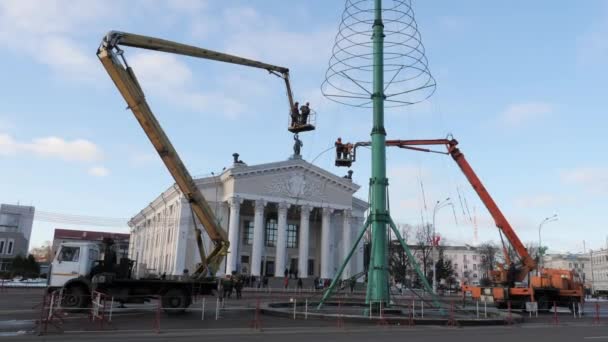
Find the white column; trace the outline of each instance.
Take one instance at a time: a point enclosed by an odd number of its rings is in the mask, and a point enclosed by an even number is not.
[[[279,277],[284,276],[285,264],[286,259],[287,237],[287,210],[290,205],[285,202],[281,202],[278,206],[278,229],[276,249],[275,260],[275,277]]]
[[[325,207],[322,211],[321,243],[321,278],[326,279],[331,277],[331,264],[332,266],[330,255],[330,217],[333,209]]]
[[[353,243],[352,239],[351,218],[351,210],[343,210],[343,219],[342,242],[341,240],[342,248],[342,256],[341,260],[344,262],[351,248]],[[342,275],[342,279],[348,279],[352,274],[353,265],[355,264],[355,260],[351,257],[351,259],[346,266]]]
[[[232,197],[229,202],[230,208],[229,225],[228,232],[228,237],[230,245],[228,253],[226,259],[226,274],[230,274],[234,271],[237,271],[237,262],[239,254],[238,247],[239,237],[240,215],[240,207],[243,200],[237,196],[238,197]]]
[[[310,236],[309,231],[309,225],[310,213],[312,209],[309,205],[301,206],[301,215],[299,231],[299,239],[298,237],[299,244],[298,267],[298,273],[300,278],[307,278],[308,276],[309,243]]]
[[[252,247],[251,270],[251,274],[254,276],[261,276],[261,264],[264,245],[264,210],[266,203],[264,200],[255,200],[254,217],[254,222],[253,243]]]

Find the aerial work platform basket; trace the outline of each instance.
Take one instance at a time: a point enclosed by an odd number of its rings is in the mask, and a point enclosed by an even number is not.
[[[290,111],[288,115],[288,130],[295,134],[302,132],[310,131],[315,130],[316,126],[316,113],[314,110],[310,109],[309,115],[305,115],[299,112],[299,110],[297,114]]]

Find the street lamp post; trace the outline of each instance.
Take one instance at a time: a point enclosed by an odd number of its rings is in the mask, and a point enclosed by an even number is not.
[[[435,255],[436,251],[436,245],[435,240],[436,236],[435,225],[435,219],[437,211],[446,206],[451,205],[449,197],[442,201],[437,201],[434,207],[433,212],[433,223],[432,227],[433,229],[431,239],[431,245],[432,251],[431,249],[432,271],[433,269],[432,278],[432,285],[433,293],[437,294],[437,277],[436,275],[437,271]]]
[[[539,266],[538,271],[539,269],[539,276],[540,274],[540,269],[542,266],[543,257],[542,254],[542,249],[541,230],[542,226],[546,223],[547,223],[559,220],[557,214],[552,215],[554,216],[547,217],[540,222],[538,229],[539,241],[538,252]]]

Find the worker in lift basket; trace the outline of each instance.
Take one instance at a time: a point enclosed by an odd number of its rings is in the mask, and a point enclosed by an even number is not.
[[[310,114],[310,111],[309,102],[306,102],[306,104],[300,107],[301,121],[299,122],[303,125],[306,125],[307,123],[308,118]]]
[[[344,145],[342,142],[341,137],[338,137],[335,143],[336,151],[336,159],[342,159],[342,156],[344,152]]]
[[[299,109],[299,102],[295,102],[292,108],[291,109],[291,113],[290,113],[292,121],[291,122],[291,126],[293,127],[297,126],[300,120],[300,113],[298,107]]]

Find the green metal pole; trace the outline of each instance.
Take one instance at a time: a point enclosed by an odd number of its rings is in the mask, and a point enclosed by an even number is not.
[[[370,259],[368,274],[368,283],[366,297],[366,303],[378,304],[382,303],[385,307],[389,302],[387,250],[387,240],[386,236],[389,219],[386,197],[388,182],[386,175],[386,151],[385,147],[386,133],[384,126],[384,85],[383,48],[384,38],[382,16],[382,0],[375,0],[375,19],[373,25],[373,92],[372,96],[373,106],[373,128],[371,133],[372,147],[372,175],[370,181],[371,196],[370,213],[372,236],[371,240],[373,252]]]
[[[317,309],[320,309],[324,303],[332,294],[335,287],[338,283],[340,279],[345,267],[348,263],[354,253],[362,238],[365,232],[369,226],[369,216],[365,222],[364,226],[346,258],[343,262],[338,272],[334,277],[328,289],[327,289],[318,305]]]

